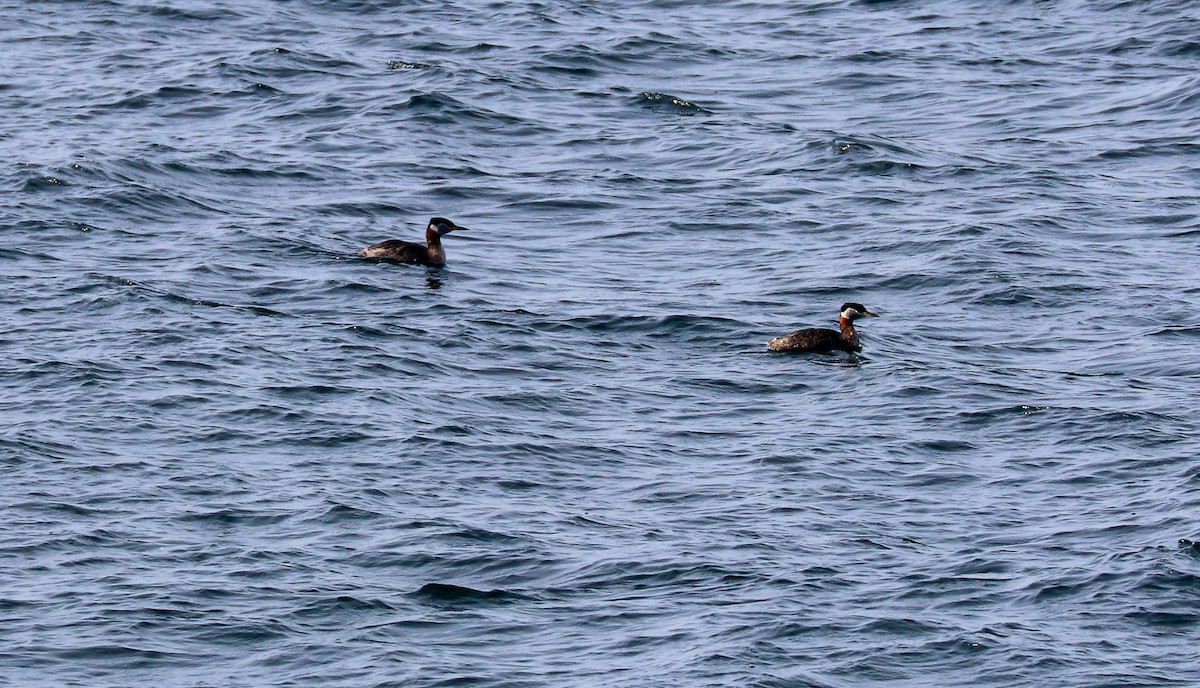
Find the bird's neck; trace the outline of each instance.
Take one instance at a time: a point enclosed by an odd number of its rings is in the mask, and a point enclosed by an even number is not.
[[[839,322],[841,333],[843,338],[856,344],[858,340],[858,336],[851,319],[843,316],[839,318]]]
[[[432,261],[437,262],[444,261],[445,256],[443,247],[440,239],[440,235],[436,229],[429,227],[426,232],[426,236],[429,256]]]

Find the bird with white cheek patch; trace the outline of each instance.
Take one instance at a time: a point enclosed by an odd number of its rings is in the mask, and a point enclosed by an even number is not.
[[[853,353],[861,350],[860,338],[853,324],[855,320],[864,317],[879,317],[861,304],[850,302],[842,305],[839,318],[840,331],[823,328],[805,328],[768,341],[768,350],[775,352],[793,352],[826,353],[837,351]]]
[[[365,258],[375,258],[442,268],[446,262],[445,251],[441,242],[441,237],[453,231],[468,231],[464,228],[445,218],[435,217],[429,221],[426,231],[426,245],[394,239],[384,241],[361,250],[360,255]]]

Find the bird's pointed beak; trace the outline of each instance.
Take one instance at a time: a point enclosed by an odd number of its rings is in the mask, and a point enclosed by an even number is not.
[[[861,314],[866,317],[881,317],[877,314],[872,312],[867,311],[863,311]]]

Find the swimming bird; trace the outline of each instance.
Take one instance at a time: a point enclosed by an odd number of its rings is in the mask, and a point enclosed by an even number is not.
[[[441,237],[453,231],[465,231],[469,228],[462,227],[445,218],[435,217],[430,220],[426,230],[426,245],[394,239],[384,241],[361,250],[360,255],[365,258],[380,258],[441,268],[446,262],[444,249],[441,242]]]
[[[839,321],[840,331],[822,328],[808,328],[799,330],[787,335],[769,340],[768,350],[778,352],[802,352],[827,353],[838,350],[853,353],[861,350],[860,340],[852,322],[861,317],[879,317],[875,314],[870,312],[861,304],[852,302],[841,305]]]

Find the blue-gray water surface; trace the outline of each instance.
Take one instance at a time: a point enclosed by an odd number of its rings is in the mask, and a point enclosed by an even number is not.
[[[0,466],[0,685],[123,686],[1182,686],[1200,681],[1200,522],[1200,10],[1185,0],[698,2],[634,2],[0,0]],[[859,356],[767,354],[764,341],[803,326],[833,326],[842,301],[860,301],[883,317],[863,322]],[[357,249],[388,238],[418,239],[435,214],[472,228],[449,236],[444,270],[363,260]]]

